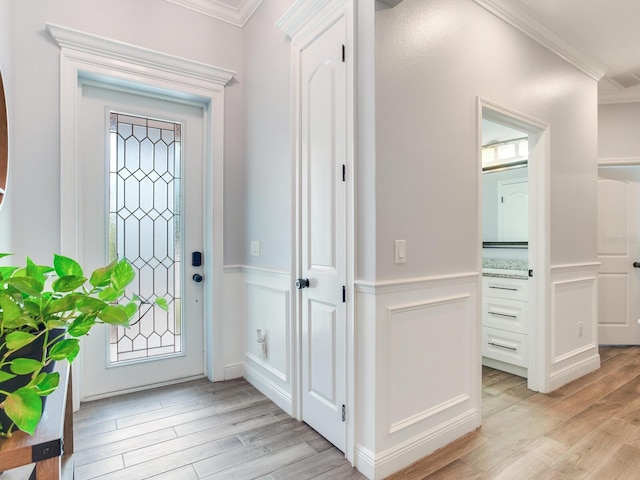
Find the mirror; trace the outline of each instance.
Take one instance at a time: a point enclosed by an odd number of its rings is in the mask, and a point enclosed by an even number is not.
[[[0,74],[0,207],[2,204],[5,196],[7,179],[8,163],[8,135],[7,114],[4,87],[1,72]]]
[[[524,133],[483,119],[483,126],[482,171],[483,193],[483,248],[527,248],[529,219],[528,212],[528,136]]]

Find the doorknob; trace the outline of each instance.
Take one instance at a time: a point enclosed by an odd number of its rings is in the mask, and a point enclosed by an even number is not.
[[[197,273],[192,276],[193,280],[197,283],[199,283],[203,281],[203,276],[200,274]]]
[[[309,281],[310,280],[301,278],[296,281],[296,287],[299,289],[308,288],[309,286]]]
[[[634,262],[633,265],[634,268],[640,268],[640,262]]]

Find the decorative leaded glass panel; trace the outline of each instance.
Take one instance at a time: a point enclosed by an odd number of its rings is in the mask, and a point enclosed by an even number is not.
[[[109,254],[112,259],[126,257],[137,271],[136,279],[130,287],[129,299],[136,293],[143,301],[138,313],[129,329],[110,325],[110,363],[127,362],[180,353],[182,349],[181,294],[180,282],[181,240],[180,184],[181,124],[110,112],[109,230]],[[164,297],[170,306],[167,312],[143,300],[156,297]]]

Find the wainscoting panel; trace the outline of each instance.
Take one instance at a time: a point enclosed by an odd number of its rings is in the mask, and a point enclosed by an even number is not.
[[[425,302],[387,307],[388,404],[388,433],[392,434],[468,400],[471,371],[468,367],[471,361],[468,350],[460,347],[473,344],[469,337],[475,331],[464,324],[473,316],[469,293],[448,297],[438,298]],[[456,339],[453,345],[449,343],[448,339]],[[434,384],[440,386],[437,390],[432,389]],[[450,370],[442,365],[446,365],[457,371]]]
[[[289,414],[293,412],[292,405],[292,323],[290,289],[290,274],[282,272],[248,267],[243,267],[244,277],[244,293],[246,313],[245,350],[244,367],[246,379]]]
[[[356,362],[356,398],[366,397],[374,404],[361,407],[356,422],[356,466],[370,478],[382,478],[445,445],[462,435],[477,428],[480,423],[481,391],[479,277],[474,273],[374,283],[357,283],[356,318],[357,355]]]
[[[598,350],[597,326],[598,322],[598,290],[597,271],[599,264],[595,263],[555,266],[551,268],[551,300],[550,345],[550,367],[549,392],[598,368],[600,364]]]

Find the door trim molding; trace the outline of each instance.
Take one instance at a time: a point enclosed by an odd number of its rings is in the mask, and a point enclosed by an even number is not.
[[[355,129],[356,122],[355,113],[356,98],[354,88],[356,79],[355,36],[355,2],[351,0],[297,0],[276,24],[291,40],[292,130],[292,189],[295,193],[292,199],[292,264],[294,274],[291,278],[291,290],[296,291],[294,284],[302,269],[301,254],[301,137],[300,120],[302,102],[300,84],[302,51],[343,16],[346,21],[345,53],[346,57],[346,190],[346,257],[347,308],[346,317],[347,327],[346,350],[346,428],[345,457],[353,463],[355,457],[355,398],[355,287],[354,283],[355,261],[355,182],[356,162]],[[292,415],[298,419],[302,417],[301,400],[302,396],[301,315],[298,295],[291,295],[291,310],[296,317],[292,334]]]
[[[205,373],[211,381],[224,380],[221,333],[223,308],[223,239],[224,116],[224,87],[236,73],[228,70],[48,23],[47,29],[60,48],[60,177],[61,253],[76,258],[82,250],[81,199],[77,189],[82,165],[78,157],[79,143],[77,129],[80,117],[81,97],[79,79],[91,79],[152,94],[162,93],[183,101],[196,102],[203,106],[205,127],[204,218],[204,277],[210,280],[210,288],[204,290],[205,332]],[[80,373],[81,365],[77,361],[73,365],[75,379],[73,391],[74,409],[79,409],[81,394]]]

